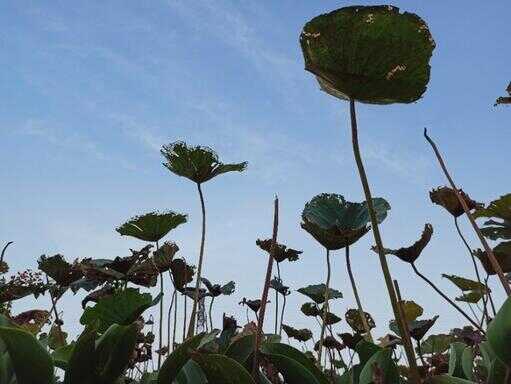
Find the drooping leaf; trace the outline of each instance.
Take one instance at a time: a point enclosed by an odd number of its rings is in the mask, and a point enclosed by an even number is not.
[[[511,298],[507,298],[506,300],[499,310],[497,314],[488,327],[486,336],[489,344],[497,357],[503,362],[509,366],[511,363],[511,347],[510,349],[511,341]]]
[[[494,255],[498,262],[502,270],[506,273],[511,272],[511,241],[499,243],[493,250]],[[494,269],[486,252],[481,250],[475,250],[474,254],[481,262],[486,272],[491,275],[495,275],[497,273]]]
[[[10,327],[0,326],[0,339],[5,345],[14,369],[17,384],[53,384],[53,372],[54,366],[52,358],[36,338],[32,334],[27,331]]]
[[[242,301],[238,303],[241,305],[245,305],[249,307],[252,311],[257,313],[259,310],[261,306],[261,300],[259,299],[250,300],[243,297]]]
[[[55,366],[64,370],[66,370],[71,357],[73,355],[76,344],[74,341],[69,344],[59,347],[54,350],[51,355],[53,359]]]
[[[326,315],[325,320],[325,324],[327,325],[331,325],[336,324],[342,321],[342,319],[333,313],[331,312],[327,312]],[[323,311],[322,314],[321,316],[323,316]]]
[[[283,244],[277,243],[273,258],[278,262],[281,262],[285,260],[294,261],[298,260],[299,256],[302,252],[298,250],[290,248]],[[267,239],[263,240],[257,239],[255,244],[270,255],[271,251],[272,239]]]
[[[474,213],[474,217],[477,218],[486,217],[491,219],[485,222],[485,226],[481,230],[485,236],[493,240],[511,240],[511,193],[503,196],[496,200],[491,202],[486,208],[477,209]]]
[[[235,282],[231,281],[222,286],[223,285],[217,284],[212,284],[209,280],[205,278],[201,278],[202,283],[205,285],[208,291],[211,295],[212,297],[216,297],[222,295],[231,295],[235,290]]]
[[[158,375],[158,384],[167,384],[173,382],[181,369],[189,360],[191,356],[191,352],[196,348],[197,348],[205,334],[200,334],[188,339],[175,349],[165,360],[162,365]]]
[[[146,213],[140,216],[135,216],[117,228],[116,231],[123,236],[130,236],[144,241],[153,242],[159,241],[173,229],[187,221],[187,216],[170,211],[161,213],[155,212]]]
[[[475,304],[477,303],[484,297],[485,293],[481,291],[472,291],[464,293],[454,299],[457,301],[469,303]]]
[[[445,208],[449,213],[455,217],[458,217],[464,214],[463,208],[456,195],[455,191],[451,188],[445,186],[434,189],[430,192],[430,198],[432,202]],[[470,198],[465,192],[460,189],[459,192],[462,198],[465,202],[470,211],[471,210],[482,207],[482,204],[475,201]]]
[[[486,293],[487,289],[485,285],[477,281],[472,280],[454,275],[441,274],[443,277],[448,279],[460,289],[464,293],[454,300],[471,303],[475,303],[479,302]]]
[[[329,194],[325,193],[316,196],[306,204],[302,213],[302,220],[301,227],[314,237],[321,245],[330,250],[336,250],[350,245],[354,243],[369,231],[369,226],[370,218],[366,202],[360,203],[354,203],[346,201],[343,196],[336,194]],[[373,203],[376,213],[378,222],[382,222],[386,217],[390,206],[383,198],[374,198]]]
[[[425,22],[416,15],[406,12],[401,14],[398,8],[391,6],[349,6],[314,18],[305,25],[300,37],[300,41],[305,61],[305,69],[315,75],[323,91],[343,100],[354,99],[365,103],[378,104],[401,103],[410,103],[419,99],[426,90],[430,71],[429,60],[435,45],[434,41]]]
[[[452,335],[446,334],[438,334],[436,335],[431,335],[426,338],[421,344],[421,350],[423,354],[439,354],[444,352],[448,350],[450,345],[456,339]]]
[[[174,259],[171,263],[171,273],[173,278],[173,282],[177,290],[181,290],[189,283],[193,281],[193,277],[195,273],[194,268],[186,263],[185,259]]]
[[[314,301],[315,303],[320,304],[325,301],[326,285],[324,284],[317,284],[315,285],[311,285],[298,289],[297,291],[305,295]],[[328,288],[328,296],[329,300],[340,298],[344,297],[341,292],[331,288]]]
[[[359,309],[348,309],[345,315],[346,321],[351,328],[354,332],[364,334],[366,331],[363,324]],[[372,317],[369,313],[365,312],[364,313],[365,318],[370,329],[375,328],[375,323]]]
[[[64,258],[63,255],[57,254],[48,258],[43,254],[38,261],[38,268],[54,280],[59,286],[69,286],[73,282],[80,279],[83,275],[83,273],[78,263],[76,262],[72,264],[68,263]]]
[[[288,286],[286,286],[282,283],[282,279],[279,278],[275,276],[270,282],[270,283],[269,287],[284,296],[288,296],[291,293]]]
[[[107,330],[112,324],[127,325],[135,321],[145,310],[159,302],[162,296],[157,296],[154,300],[149,293],[141,294],[138,289],[131,288],[127,288],[101,300],[93,307],[86,308],[80,319],[80,323],[84,325],[90,325],[97,321],[99,322],[98,331],[103,332]]]
[[[43,326],[47,323],[50,316],[49,312],[45,310],[41,310],[33,309],[21,313],[13,317],[12,321],[21,328],[26,330],[30,332],[35,335],[40,331]]]
[[[217,354],[209,354],[193,353],[192,356],[193,360],[199,365],[207,378],[209,383],[238,384],[255,384],[255,382],[248,371],[241,365],[237,361],[223,355]]]
[[[420,341],[434,324],[439,316],[437,315],[430,319],[408,321],[407,325],[410,333],[410,336],[417,341]],[[397,322],[393,319],[389,324],[389,328],[395,333],[399,336],[401,336],[399,333],[399,328]]]
[[[433,234],[433,228],[431,224],[425,224],[425,226],[421,236],[414,244],[410,246],[397,249],[384,249],[385,254],[391,254],[396,256],[402,260],[409,263],[414,263],[428,244]]]
[[[321,316],[321,311],[317,304],[312,302],[306,302],[308,303],[304,303],[301,307],[301,311],[304,315],[314,317]]]
[[[301,342],[304,342],[310,340],[313,336],[311,331],[310,330],[306,328],[302,329],[296,329],[292,327],[285,324],[282,324],[282,328],[288,337],[293,338]]]
[[[164,145],[160,151],[165,160],[163,164],[166,168],[176,175],[184,177],[199,184],[207,181],[221,174],[234,171],[241,172],[245,170],[247,166],[247,162],[227,164],[220,162],[217,154],[211,149],[207,147],[197,146],[188,146],[186,143],[178,141],[167,145]]]

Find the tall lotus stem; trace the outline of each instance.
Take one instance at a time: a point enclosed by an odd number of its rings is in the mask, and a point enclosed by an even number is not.
[[[285,310],[286,304],[287,299],[285,293],[283,296],[283,304],[281,312],[280,323],[279,332],[279,336],[281,336],[283,327],[283,322]]]
[[[278,329],[279,309],[279,293],[277,289],[275,289],[275,303],[276,301],[275,308],[275,328],[274,333],[276,334],[278,333]],[[279,262],[276,263],[277,269],[277,276],[279,280],[280,281],[281,281],[280,270]]]
[[[411,263],[412,268],[416,275],[422,279],[429,285],[445,300],[452,306],[464,317],[475,327],[484,334],[484,330],[465,312],[453,301],[438,288],[437,286],[418,270],[414,263]]]
[[[326,250],[327,270],[327,276],[325,286],[326,286],[324,296],[324,302],[322,320],[321,332],[320,337],[318,355],[318,360],[321,365],[321,359],[323,347],[324,335],[326,327],[326,321],[329,308],[329,289],[331,273],[330,252],[327,248]]]
[[[358,292],[358,291],[354,277],[351,267],[350,256],[349,246],[346,246],[345,252],[347,269],[351,284],[352,288],[356,301],[360,317],[361,317],[362,324],[366,333],[368,340],[372,342],[373,340],[371,333],[371,330],[367,321]]]
[[[176,345],[177,321],[178,305],[178,301],[177,292],[175,292],[175,297],[176,295],[175,302],[173,328],[172,346],[172,350],[174,350],[174,346]]]
[[[208,314],[209,318],[210,326],[210,331],[213,331],[213,326],[212,313],[212,309],[215,298],[216,297],[212,297],[210,302]]]
[[[189,326],[188,331],[188,337],[194,336],[195,332],[196,313],[197,309],[197,305],[199,298],[199,291],[201,283],[201,277],[202,269],[204,254],[205,238],[206,232],[206,212],[204,198],[200,183],[197,183],[197,186],[201,204],[202,218],[202,229],[199,259],[197,274],[197,278],[194,297],[193,304]]]
[[[268,294],[272,271],[274,257],[277,245],[277,240],[279,217],[279,201],[276,195],[274,202],[274,211],[273,226],[272,241],[270,249],[270,253],[268,257],[268,261],[264,285],[263,288],[261,300],[261,306],[259,310],[259,315],[257,318],[257,331],[256,335],[254,355],[252,371],[252,376],[258,381],[259,359],[259,352],[263,330],[263,326],[267,302]]]
[[[358,140],[358,134],[355,105],[355,100],[350,98],[350,107],[351,127],[353,151],[366,200],[371,221],[372,230],[377,249],[382,270],[395,317],[401,334],[405,335],[404,328],[406,325],[400,314],[397,300],[385,254],[382,239],[379,230],[378,223],[372,200],[371,192],[362,160]],[[404,337],[403,342],[406,354],[410,367],[414,382],[419,383],[420,379],[416,364],[415,355],[411,339]]]
[[[187,313],[187,297],[184,293],[183,295],[184,301],[183,299],[184,309],[183,324],[182,341],[184,342],[186,338],[186,331]]]
[[[505,291],[507,296],[511,296],[511,286],[505,276],[499,263],[481,231],[470,212],[465,200],[461,195],[451,176],[448,171],[444,161],[434,141],[428,136],[426,127],[424,130],[424,136],[431,146],[444,173],[456,195],[464,211],[483,246],[492,267],[497,274]]]
[[[172,312],[173,306],[176,300],[176,290],[174,289],[168,311],[167,326],[167,345],[168,349],[167,354],[170,354],[171,348],[171,324]]]
[[[163,339],[163,296],[160,300],[159,311],[159,343],[158,364],[158,370],[160,369],[161,365],[162,352],[161,354]],[[162,295],[164,290],[163,273],[160,273],[160,292]]]

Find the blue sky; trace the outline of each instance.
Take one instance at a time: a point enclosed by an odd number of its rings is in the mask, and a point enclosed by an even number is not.
[[[363,195],[352,156],[348,126],[347,105],[319,91],[314,77],[304,71],[298,36],[304,23],[318,14],[354,3],[346,1],[286,1],[169,1],[51,2],[9,1],[1,3],[0,108],[2,203],[0,207],[0,241],[15,241],[7,256],[13,270],[35,266],[38,255],[62,253],[69,259],[85,257],[107,258],[125,254],[143,243],[118,236],[114,228],[131,216],[153,210],[170,209],[189,214],[189,222],[168,236],[179,244],[181,255],[194,262],[197,258],[200,232],[200,208],[194,185],[161,167],[160,145],[177,140],[213,147],[225,161],[249,161],[247,172],[219,177],[205,185],[208,215],[205,275],[215,281],[237,280],[236,294],[218,301],[216,319],[224,312],[245,316],[237,302],[243,297],[259,297],[267,258],[255,245],[256,238],[270,236],[273,196],[277,192],[282,207],[279,240],[304,251],[300,261],[282,266],[284,281],[294,289],[325,280],[324,251],[298,225],[303,204],[319,192],[337,192],[352,201],[362,201]],[[413,243],[427,221],[435,227],[434,239],[419,261],[420,268],[452,295],[459,293],[440,277],[441,272],[473,277],[468,257],[454,231],[451,217],[429,201],[428,191],[445,182],[421,133],[426,125],[439,144],[458,183],[476,199],[487,202],[511,190],[508,178],[511,109],[492,105],[511,79],[508,31],[511,2],[500,0],[487,7],[481,1],[451,2],[395,1],[395,5],[420,15],[427,21],[437,44],[432,60],[431,82],[423,100],[411,105],[359,106],[360,141],[374,195],[387,198],[393,209],[382,227],[385,246],[394,248]],[[369,250],[373,240],[369,234],[352,249],[352,261],[366,309],[374,315],[382,335],[391,313],[376,255]],[[405,298],[415,298],[425,309],[425,315],[441,315],[434,331],[446,331],[461,320],[399,260],[389,258],[392,274],[399,279]],[[354,305],[342,253],[334,254],[332,286],[344,292],[345,298],[332,306],[340,315]],[[78,301],[69,296],[60,304],[68,324],[79,319]],[[288,321],[298,327],[315,326],[299,313],[289,313]],[[289,298],[289,310],[297,309],[306,298],[295,292]],[[463,227],[474,249],[478,245],[464,221]],[[16,305],[16,310],[26,309],[31,303],[28,299]],[[49,308],[49,297],[41,298],[38,307]]]

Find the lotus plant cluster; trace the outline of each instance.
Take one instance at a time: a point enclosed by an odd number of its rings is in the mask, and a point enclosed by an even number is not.
[[[117,234],[142,241],[144,245],[121,256],[104,259],[87,258],[71,260],[60,254],[39,257],[37,271],[12,272],[9,267],[9,241],[0,256],[0,384],[398,384],[511,384],[511,298],[499,303],[495,290],[511,295],[511,193],[486,204],[475,201],[456,184],[436,143],[424,129],[424,135],[448,183],[428,192],[432,205],[441,207],[452,222],[452,230],[474,274],[466,278],[450,272],[428,277],[422,267],[434,261],[419,258],[434,239],[434,226],[426,222],[418,239],[392,247],[385,243],[380,229],[389,215],[392,206],[384,197],[375,197],[365,169],[356,110],[358,103],[381,105],[418,102],[426,91],[430,76],[430,59],[436,44],[426,23],[417,15],[387,6],[349,6],[315,17],[305,24],[299,38],[306,70],[314,76],[321,90],[348,105],[349,115],[340,127],[350,129],[351,145],[361,187],[359,196],[347,196],[338,190],[312,196],[292,224],[303,231],[305,241],[315,245],[320,256],[307,254],[279,240],[279,226],[290,224],[279,221],[279,198],[275,197],[271,238],[256,238],[252,248],[265,256],[266,272],[261,281],[260,297],[245,297],[237,304],[246,308],[246,316],[238,319],[227,313],[217,317],[213,304],[240,289],[233,280],[219,282],[208,280],[208,266],[213,264],[207,249],[206,183],[221,175],[244,172],[248,163],[223,163],[212,149],[179,141],[162,146],[161,155],[171,183],[181,182],[175,175],[194,183],[201,212],[200,239],[196,254],[182,255],[173,235],[188,223],[188,214],[172,211],[141,213],[116,227]],[[388,324],[376,324],[359,287],[366,282],[356,277],[352,265],[364,262],[350,253],[365,236],[374,244],[365,256],[378,258],[392,319]],[[445,303],[445,312],[425,318],[423,306],[410,299],[411,292],[402,291],[397,278],[392,275],[389,262],[392,257],[404,262],[423,285]],[[325,265],[326,275],[310,271],[317,283],[302,287],[294,287],[285,265],[313,257]],[[66,295],[80,295],[82,311],[79,322],[80,334],[71,341],[61,299]],[[442,334],[431,334],[432,327],[450,310],[459,316],[460,326]],[[38,300],[32,309],[17,314],[12,303],[32,297]],[[471,245],[459,222],[467,219],[481,246]],[[439,277],[451,283],[459,294],[453,298],[439,287]],[[293,293],[304,300],[298,308],[289,308],[287,297]],[[349,281],[351,291],[344,294],[336,288],[341,280]],[[292,326],[296,316],[311,324],[307,329]],[[341,313],[333,310],[332,301],[346,302]],[[340,259],[344,269],[334,269],[332,261]],[[274,319],[265,318],[267,308],[273,308]],[[509,104],[509,97],[499,97],[497,104]],[[159,294],[148,293],[153,286]]]

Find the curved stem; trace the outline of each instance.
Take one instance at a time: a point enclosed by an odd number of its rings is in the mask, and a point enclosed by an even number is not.
[[[379,231],[378,222],[374,208],[370,189],[361,156],[358,140],[358,132],[354,99],[350,99],[350,110],[351,124],[352,142],[353,150],[360,178],[363,188],[368,209],[371,221],[372,230],[377,249],[382,270],[385,282],[391,303],[394,315],[401,333],[405,335],[404,330],[405,324],[403,319],[401,318],[395,291],[384,251],[382,239]],[[411,339],[405,338],[403,341],[412,376],[412,382],[419,383],[420,377],[417,368],[414,351]]]
[[[0,258],[0,263],[3,262],[5,253],[7,249],[13,242],[14,241],[9,241],[9,243],[8,241],[2,250]]]
[[[208,314],[209,318],[210,326],[210,330],[212,333],[213,329],[212,312],[213,302],[214,304],[215,297],[212,297],[210,302]]]
[[[202,269],[204,254],[205,241],[206,229],[206,213],[204,197],[202,191],[200,183],[197,183],[197,186],[201,204],[202,218],[202,229],[200,249],[196,283],[195,292],[189,327],[188,328],[188,337],[194,336],[195,330],[196,315],[197,307],[199,296],[199,291],[201,283],[201,279]]]
[[[511,296],[511,286],[509,282],[506,278],[500,265],[492,250],[474,219],[466,202],[449,173],[441,155],[436,145],[427,133],[426,127],[424,130],[424,136],[431,146],[444,173],[444,174],[448,180],[451,187],[454,191],[458,200],[462,207],[481,243],[482,244],[488,258],[493,269],[497,274],[505,291],[507,296]]]
[[[174,289],[168,311],[167,326],[167,345],[168,349],[167,354],[170,354],[171,348],[171,319],[173,306],[176,299],[176,290]]]
[[[464,317],[475,327],[484,334],[484,330],[471,318],[453,301],[446,295],[431,281],[424,275],[420,273],[414,263],[411,263],[412,268],[417,276],[418,276],[422,279],[429,285],[445,300],[452,306]]]
[[[324,300],[322,320],[320,339],[319,345],[318,356],[318,360],[321,365],[321,359],[323,347],[324,335],[326,327],[326,321],[327,315],[329,308],[329,289],[331,273],[330,252],[327,248],[326,252],[327,268],[327,274],[325,286],[326,286],[324,296]]]
[[[352,288],[356,301],[360,317],[365,331],[368,338],[368,341],[372,342],[373,341],[370,328],[367,321],[364,310],[363,309],[354,277],[351,267],[350,256],[349,246],[346,246],[345,251],[347,269],[351,284]]]
[[[283,295],[283,304],[281,312],[280,325],[279,332],[279,336],[281,336],[282,332],[282,328],[284,317],[285,310],[287,298],[286,295]]]

